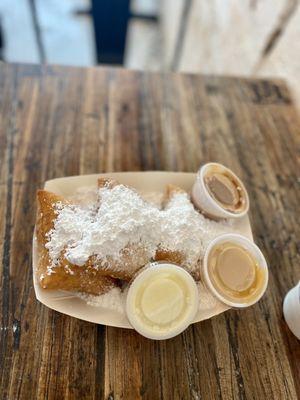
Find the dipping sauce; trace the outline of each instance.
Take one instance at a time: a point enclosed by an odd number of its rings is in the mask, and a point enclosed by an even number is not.
[[[209,168],[204,177],[204,182],[207,189],[211,197],[224,209],[230,212],[235,213],[240,213],[244,211],[248,206],[247,201],[247,196],[244,189],[242,185],[230,171],[214,165]]]
[[[214,245],[209,254],[207,268],[210,280],[216,290],[226,299],[233,302],[246,303],[251,302],[260,292],[266,278],[266,271],[259,266],[257,261],[249,251],[240,245],[229,241]]]
[[[126,309],[128,319],[134,328],[141,334],[149,338],[156,339],[164,339],[172,337],[182,332],[192,321],[198,309],[198,290],[195,282],[189,273],[182,268],[173,264],[165,263],[153,263],[141,271],[132,283],[127,294]]]

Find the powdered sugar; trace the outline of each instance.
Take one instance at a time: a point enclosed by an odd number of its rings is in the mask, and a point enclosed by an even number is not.
[[[176,193],[171,199],[162,213],[163,222],[161,228],[161,246],[167,249],[179,251],[186,255],[186,266],[193,271],[197,266],[197,261],[201,259],[204,255],[205,250],[209,242],[217,236],[223,233],[231,231],[231,225],[227,222],[217,222],[209,220],[196,210],[190,200],[186,193]]]
[[[81,298],[86,301],[87,304],[96,307],[101,307],[110,310],[118,312],[124,315],[125,313],[125,297],[124,293],[120,289],[116,287],[111,289],[110,291],[104,294],[98,296],[88,295],[80,293],[77,295]]]
[[[54,229],[49,232],[49,240],[46,245],[54,265],[57,263],[62,250],[67,261],[80,266],[84,264],[90,256],[95,255],[102,260],[109,256],[113,259],[118,259],[121,250],[131,243],[142,243],[148,253],[149,259],[154,256],[157,244],[156,229],[159,223],[159,212],[157,208],[147,203],[134,191],[122,185],[118,185],[112,189],[104,188],[98,191],[98,201],[96,205],[86,207],[81,205],[68,205],[62,206],[59,202],[56,206],[57,218],[54,224]]]
[[[49,254],[53,264],[50,268],[56,265],[63,251],[65,251],[65,256],[69,262],[82,266],[89,256],[88,251],[84,246],[84,241],[86,237],[86,228],[92,224],[95,212],[93,207],[83,207],[76,205],[62,205],[60,202],[55,204],[55,210],[57,214],[57,217],[54,224],[54,229],[47,233],[49,240],[45,246],[49,250]]]
[[[105,187],[97,191],[97,201],[86,205],[63,205],[59,202],[55,205],[57,216],[54,225],[54,229],[48,233],[49,240],[46,245],[54,267],[57,263],[62,252],[68,261],[77,265],[83,265],[91,255],[95,255],[102,260],[109,256],[113,259],[118,259],[121,251],[128,245],[140,243],[146,250],[149,260],[154,257],[157,247],[182,252],[185,256],[187,267],[193,272],[197,267],[197,261],[202,258],[209,242],[220,234],[234,231],[230,222],[216,222],[208,219],[195,210],[187,194],[179,192],[174,194],[164,210],[159,210],[157,205],[153,205],[143,200],[138,193],[122,185],[118,185],[112,189]]]

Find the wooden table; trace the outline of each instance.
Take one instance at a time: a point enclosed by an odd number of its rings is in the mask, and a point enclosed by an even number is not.
[[[285,294],[299,279],[299,191],[299,166],[296,153],[300,137],[299,119],[284,83],[275,81],[204,76],[131,72],[120,69],[86,69],[16,65],[0,65],[0,256],[2,260],[1,279],[1,334],[0,351],[1,399],[152,399],[296,399],[300,394],[300,344],[287,328],[282,315],[282,301]],[[35,192],[48,179],[69,175],[110,171],[149,170],[195,171],[200,164],[212,160],[224,163],[242,177],[249,191],[251,202],[251,219],[255,239],[267,257],[270,268],[270,281],[267,293],[257,305],[241,311],[232,310],[214,318],[192,326],[186,332],[171,340],[159,342],[147,340],[133,331],[94,325],[51,311],[36,301],[32,283],[31,244],[35,215]]]

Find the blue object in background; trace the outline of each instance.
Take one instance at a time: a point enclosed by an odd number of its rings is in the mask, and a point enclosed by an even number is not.
[[[128,21],[130,16],[130,12],[129,8],[130,4],[130,0],[92,0],[92,14],[94,25],[96,45],[97,55],[97,62],[103,64],[123,64],[127,29]]]

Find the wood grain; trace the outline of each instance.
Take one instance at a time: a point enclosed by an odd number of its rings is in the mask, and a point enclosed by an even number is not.
[[[285,294],[299,279],[299,225],[296,220],[299,209],[299,151],[300,129],[299,120],[284,84],[280,81],[265,81],[207,76],[139,73],[118,69],[84,69],[14,65],[0,65],[0,232],[1,282],[0,371],[1,399],[290,399],[300,397],[300,344],[288,330],[282,316],[282,301]],[[194,172],[201,163],[213,160],[224,163],[242,177],[249,191],[251,202],[251,218],[255,239],[267,257],[270,267],[270,284],[266,295],[257,305],[242,311],[232,310],[210,320],[191,326],[186,332],[171,340],[159,342],[150,341],[132,331],[98,326],[62,315],[46,308],[36,301],[33,290],[31,264],[31,244],[35,215],[35,192],[48,179],[69,175],[113,171],[157,169]]]

